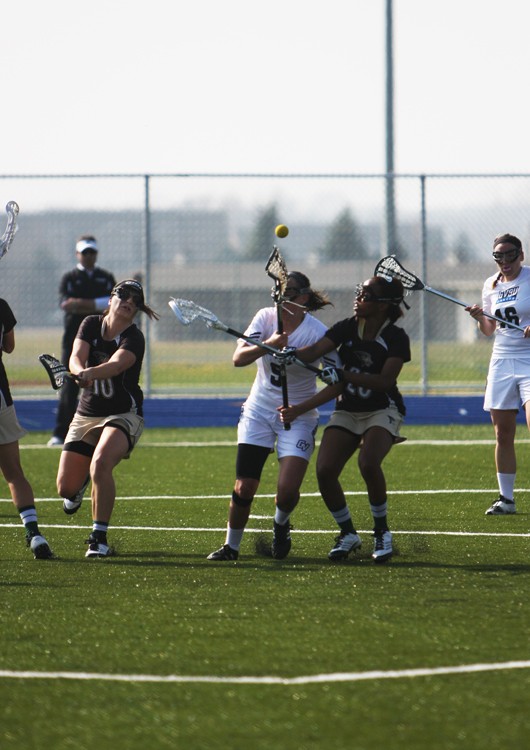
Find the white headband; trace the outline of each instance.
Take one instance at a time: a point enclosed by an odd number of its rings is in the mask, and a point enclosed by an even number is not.
[[[98,246],[96,240],[87,240],[83,239],[78,241],[75,248],[77,252],[82,252],[87,249],[92,249],[98,252]]]

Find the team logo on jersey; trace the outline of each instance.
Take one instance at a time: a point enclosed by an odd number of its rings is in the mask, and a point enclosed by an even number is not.
[[[513,302],[517,297],[519,289],[519,285],[511,288],[503,291],[499,291],[497,299],[497,304],[500,304],[509,302]]]
[[[355,353],[355,356],[360,365],[362,369],[366,369],[370,368],[373,364],[373,360],[371,354],[367,352],[359,351]]]
[[[297,442],[296,447],[301,450],[305,452],[310,449],[311,445],[310,443],[302,439]]]

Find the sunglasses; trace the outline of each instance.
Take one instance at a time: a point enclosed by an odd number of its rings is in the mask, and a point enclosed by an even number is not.
[[[141,297],[133,292],[125,288],[121,287],[114,291],[114,295],[118,297],[121,301],[126,301],[130,299],[136,307],[140,307],[142,303]]]
[[[498,263],[512,263],[517,259],[521,252],[520,248],[512,248],[514,249],[503,252],[493,252],[493,256],[494,260]]]

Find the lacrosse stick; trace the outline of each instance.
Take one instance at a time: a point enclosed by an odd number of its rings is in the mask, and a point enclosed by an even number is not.
[[[416,276],[411,272],[405,269],[393,254],[392,256],[386,256],[377,263],[374,273],[375,276],[389,277],[398,279],[406,290],[415,291],[424,290],[450,301],[463,307],[471,307],[468,303],[461,301],[450,296],[425,284]],[[503,319],[494,315],[484,312],[483,315],[504,325],[524,332],[524,328],[508,320]]]
[[[41,354],[38,358],[48,374],[53,389],[57,390],[61,388],[66,377],[78,380],[78,378],[68,371],[64,364],[62,364],[55,356],[48,354]]]
[[[7,253],[16,233],[18,229],[16,221],[19,210],[18,204],[14,201],[9,201],[6,206],[6,211],[8,218],[6,228],[0,240],[0,259]]]
[[[274,286],[271,295],[275,303],[277,315],[277,331],[280,335],[284,333],[283,322],[283,312],[282,305],[285,299],[284,295],[288,280],[288,274],[285,262],[277,246],[273,246],[273,250],[266,264],[265,269],[266,273],[274,280]],[[282,391],[282,399],[284,408],[288,408],[289,404],[287,382],[287,374],[285,362],[280,362],[279,369],[280,383]],[[287,423],[283,425],[285,430],[290,430],[291,425]]]
[[[206,327],[223,331],[252,345],[258,346],[271,354],[276,355],[281,354],[281,350],[246,335],[230,327],[221,321],[214,313],[190,300],[178,298],[170,298],[169,305],[179,322],[186,326],[196,319],[201,320],[206,323]],[[305,368],[320,376],[321,370],[317,367],[298,359],[294,356],[293,363]]]

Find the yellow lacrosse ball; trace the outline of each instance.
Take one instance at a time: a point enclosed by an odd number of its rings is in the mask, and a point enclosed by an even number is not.
[[[277,226],[276,225],[275,232],[276,236],[280,238],[284,238],[288,236],[289,232],[288,226],[281,224]]]

